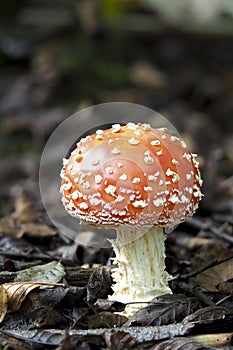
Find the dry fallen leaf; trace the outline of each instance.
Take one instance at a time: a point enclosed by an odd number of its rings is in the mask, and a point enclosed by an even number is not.
[[[106,311],[105,311],[92,315],[90,315],[86,316],[89,330],[90,329],[101,328],[107,327],[108,328],[120,327],[127,321],[127,317],[114,313]]]
[[[22,283],[16,282],[12,283],[7,283],[3,285],[3,287],[7,293],[8,297],[8,305],[11,309],[15,311],[19,309],[22,303],[26,297],[28,293],[34,289],[39,287],[41,283],[36,283],[24,282]]]
[[[182,322],[186,323],[189,322],[197,322],[200,324],[204,324],[218,320],[224,319],[226,316],[227,312],[226,308],[219,306],[207,306],[209,307],[202,308],[197,310],[193,313],[185,317]]]
[[[167,295],[164,295],[154,298],[149,305],[142,309],[138,311],[126,322],[124,326],[157,326],[176,323],[181,321],[188,315],[196,310],[198,306],[198,304],[194,299],[186,297],[185,295],[171,294]]]
[[[203,239],[199,237],[196,237],[198,243],[199,240],[200,253],[194,255],[192,259],[192,264],[191,271],[193,271],[209,266],[210,263],[219,262],[219,263],[226,259],[226,258],[231,257],[231,254],[229,250],[225,248],[221,245],[212,240],[208,239],[208,243],[204,244],[203,243]]]
[[[149,348],[148,350],[214,350],[213,348],[200,342],[195,340],[182,337],[177,338],[165,340]]]
[[[18,231],[17,238],[21,238],[24,234],[27,234],[27,236],[39,237],[39,238],[43,237],[47,237],[54,236],[56,233],[57,232],[50,227],[46,225],[37,223],[27,223],[22,225]]]
[[[32,291],[32,290],[41,286],[64,286],[63,284],[55,283],[34,282],[15,282],[11,283],[6,283],[2,285],[5,290],[6,290],[8,297],[8,304],[11,309],[15,311],[19,309],[22,303],[26,297],[28,293]]]
[[[38,222],[38,216],[36,211],[32,203],[28,198],[28,197],[23,194],[15,199],[15,210],[12,214],[12,217],[16,220],[21,223],[36,222]]]
[[[50,237],[55,235],[56,231],[51,228],[50,226],[44,224],[29,222],[31,223],[19,223],[16,221],[18,220],[13,217],[13,215],[9,215],[4,217],[0,219],[0,233],[2,233],[7,236],[11,236],[17,238],[21,238],[26,234],[31,237]]]
[[[15,227],[16,226],[14,220],[11,216],[6,216],[0,219],[0,233],[1,233],[8,236],[15,236],[15,232],[17,231]]]
[[[2,322],[6,314],[8,307],[9,307],[14,311],[18,310],[20,307],[22,303],[30,292],[34,289],[43,286],[48,286],[46,287],[55,286],[65,286],[62,284],[58,283],[54,283],[32,282],[14,282],[12,283],[6,283],[0,286],[1,287],[0,294],[0,305],[1,311],[0,322]]]
[[[120,330],[115,332],[114,329],[111,333],[111,329],[110,331],[106,332],[103,333],[103,336],[107,345],[109,349],[114,350],[121,350],[133,348],[137,343],[136,339],[131,335],[126,332],[123,331],[125,330]]]
[[[217,346],[217,347],[221,346],[225,346],[231,343],[231,341],[233,337],[233,333],[231,332],[232,333],[227,333],[209,334],[193,335],[189,337],[196,341],[203,343],[209,346]]]
[[[17,197],[15,201],[15,211],[9,215],[4,217],[0,219],[0,233],[3,233],[4,235],[11,236],[16,238],[20,238],[27,233],[28,236],[39,237],[49,237],[55,235],[56,231],[49,226],[41,223],[40,224],[36,210],[31,202],[25,195],[20,195],[22,196]]]
[[[217,292],[218,290],[217,286],[222,283],[230,280],[233,279],[233,258],[232,258],[215,266],[205,270],[197,275],[193,280],[197,283],[202,291],[206,291]]]
[[[2,322],[5,317],[5,316],[7,312],[7,308],[8,296],[7,292],[3,286],[4,285],[0,285],[0,314],[1,312],[0,317],[0,323]]]

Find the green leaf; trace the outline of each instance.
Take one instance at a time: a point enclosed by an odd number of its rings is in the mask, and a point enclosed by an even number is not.
[[[52,262],[42,265],[38,265],[28,269],[22,270],[17,273],[17,276],[14,281],[17,282],[45,282],[56,283],[61,281],[61,280],[65,275],[65,271],[63,266],[60,262],[56,261],[52,261]]]

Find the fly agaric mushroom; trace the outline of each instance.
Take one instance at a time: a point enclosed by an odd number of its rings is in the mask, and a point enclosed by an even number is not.
[[[157,129],[152,128],[147,124],[139,124],[129,123],[123,126],[116,124],[107,130],[98,130],[93,134],[80,140],[68,159],[63,159],[63,168],[61,172],[61,188],[63,205],[69,214],[78,218],[83,222],[100,227],[111,227],[117,231],[117,238],[111,242],[116,255],[115,261],[119,267],[114,269],[113,276],[114,283],[113,288],[114,294],[109,298],[125,303],[139,302],[139,308],[157,296],[164,294],[173,293],[168,285],[168,274],[165,270],[165,252],[163,228],[171,228],[183,221],[194,213],[202,196],[200,189],[202,184],[196,156],[189,151],[183,141],[163,128]]]

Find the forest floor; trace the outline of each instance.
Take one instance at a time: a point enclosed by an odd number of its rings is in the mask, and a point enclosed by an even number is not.
[[[20,38],[12,30],[8,36],[19,51],[6,51],[2,45],[0,59],[0,282],[0,349],[55,349],[60,350],[83,349],[141,349],[160,350],[233,349],[233,127],[233,46],[231,37],[199,35],[167,31],[157,33],[117,32],[101,27],[94,34],[80,30],[75,33],[73,25],[65,28],[62,33],[56,28],[50,35],[30,33]],[[39,162],[45,144],[53,130],[70,114],[84,107],[111,101],[122,101],[142,104],[160,112],[175,126],[193,152],[198,154],[204,183],[203,188],[204,197],[196,214],[166,236],[166,264],[168,273],[173,277],[169,283],[174,294],[157,297],[151,304],[128,319],[118,313],[124,309],[125,305],[107,300],[111,290],[112,250],[80,244],[63,235],[50,221],[42,205],[39,189]],[[90,228],[87,234],[87,240],[98,233]]]

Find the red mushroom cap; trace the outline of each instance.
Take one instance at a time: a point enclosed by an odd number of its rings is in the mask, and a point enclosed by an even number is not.
[[[64,159],[61,174],[62,181],[61,188],[63,204],[68,213],[86,223],[103,226],[131,225],[144,226],[158,225],[163,226],[173,226],[183,221],[194,213],[202,196],[200,189],[202,182],[195,155],[190,153],[183,141],[172,135],[165,129],[153,129],[147,124],[139,124],[129,123],[125,126],[114,125],[109,130],[97,130],[95,134],[88,136],[80,141],[68,159]]]

